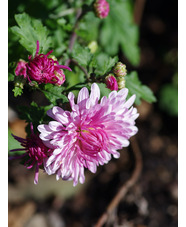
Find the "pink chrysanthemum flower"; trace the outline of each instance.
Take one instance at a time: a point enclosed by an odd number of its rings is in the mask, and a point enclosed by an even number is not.
[[[105,77],[105,80],[107,88],[108,88],[113,91],[114,90],[116,90],[117,92],[118,88],[118,84],[116,79],[113,74],[109,74],[109,75]]]
[[[94,7],[96,15],[98,18],[102,19],[108,16],[109,10],[110,10],[109,7],[109,3],[105,0],[96,0],[94,4]]]
[[[138,129],[135,125],[135,120],[139,115],[136,108],[131,107],[135,99],[135,95],[126,101],[128,89],[124,88],[118,92],[114,91],[110,93],[108,99],[105,95],[99,102],[100,96],[100,90],[97,84],[95,82],[91,87],[91,91],[90,96],[87,88],[85,87],[80,90],[77,100],[77,105],[74,101],[74,95],[71,91],[68,96],[72,111],[65,111],[59,107],[55,106],[46,113],[55,120],[48,123],[48,125],[44,124],[38,126],[38,130],[41,132],[40,137],[45,145],[54,150],[45,165],[45,171],[49,174],[56,174],[57,181],[60,177],[64,180],[73,180],[74,187],[80,180],[80,183],[84,183],[85,178],[84,173],[84,168],[88,168],[91,172],[95,173],[98,165],[102,165],[106,163],[110,160],[112,155],[117,159],[121,154],[116,150],[118,150],[129,145],[129,138],[137,133]]]
[[[8,159],[16,159],[25,158],[27,159],[24,164],[26,166],[27,164],[27,169],[30,169],[34,167],[34,165],[36,166],[35,173],[34,183],[36,184],[38,183],[39,167],[43,165],[43,164],[51,153],[51,149],[45,146],[42,141],[39,137],[38,135],[34,134],[33,127],[32,123],[31,126],[31,133],[30,137],[26,138],[26,139],[16,136],[12,134],[15,139],[22,144],[20,145],[24,147],[25,148],[12,149],[11,152],[20,151],[25,151],[25,153],[21,155],[16,156],[12,156]]]
[[[29,62],[25,64],[26,70],[26,74],[24,70],[24,77],[27,77],[30,82],[32,81],[36,81],[40,84],[41,83],[51,83],[57,85],[62,85],[65,81],[65,75],[62,69],[72,70],[68,67],[63,65],[59,65],[58,61],[51,58],[48,56],[54,51],[52,50],[50,51],[46,54],[39,54],[39,41],[37,41],[36,53],[35,54],[34,58],[31,56],[29,56]],[[15,71],[16,75],[20,75],[19,71],[20,65],[21,67],[21,62],[19,62],[17,67]]]

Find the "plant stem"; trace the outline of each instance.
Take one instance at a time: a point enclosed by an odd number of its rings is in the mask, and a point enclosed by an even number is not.
[[[74,26],[73,31],[71,35],[68,48],[70,53],[71,52],[72,52],[73,47],[76,39],[77,37],[76,30],[79,25],[79,20],[82,14],[82,10],[81,8],[77,10],[76,19],[75,25]],[[70,62],[70,59],[67,59],[65,63],[66,66],[69,66]]]
[[[79,65],[79,64],[76,60],[72,59],[69,61],[73,63],[76,65],[83,71],[87,78],[88,81],[89,79],[89,75],[86,69],[87,68],[82,67],[84,66]]]
[[[100,218],[94,227],[101,227],[106,223],[108,219],[115,210],[119,203],[124,197],[128,191],[137,181],[139,177],[142,170],[142,158],[141,154],[137,141],[134,136],[134,138],[131,139],[131,143],[135,158],[136,164],[135,168],[132,175],[128,181],[123,184],[118,192],[112,200],[108,206],[106,210]]]

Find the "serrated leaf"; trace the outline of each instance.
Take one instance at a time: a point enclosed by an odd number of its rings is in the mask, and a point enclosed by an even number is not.
[[[18,87],[14,86],[16,87],[12,90],[14,92],[14,96],[17,97],[17,96],[21,96],[23,92],[22,88]]]
[[[140,57],[140,52],[138,44],[139,34],[138,26],[134,24],[133,19],[132,1],[130,0],[127,0],[123,1],[117,1],[117,3],[114,1],[110,1],[110,10],[109,15],[105,18],[103,22],[103,26],[101,28],[100,38],[101,44],[106,52],[110,55],[114,55],[118,53],[118,52],[120,45],[123,52],[123,53],[133,65],[137,65],[139,63]]]
[[[86,66],[90,63],[92,56],[91,52],[90,54],[90,49],[88,47],[84,47],[78,44],[76,44],[73,49],[72,54],[72,58],[76,60],[81,66]]]
[[[116,56],[112,58],[113,57],[110,57],[106,54],[105,54],[102,53],[98,55],[96,59],[97,61],[97,68],[95,72],[101,75],[103,75],[110,71],[111,69],[115,64],[118,60],[118,57]]]
[[[47,121],[48,116],[46,114],[47,110],[53,107],[53,105],[52,104],[47,106],[39,106],[33,101],[30,105],[29,107],[25,108],[25,106],[20,106],[19,105],[18,110],[20,114],[19,117],[22,119],[26,120],[26,122],[32,122],[35,127],[39,124],[42,124],[46,119]],[[28,127],[26,129],[27,133],[30,132],[30,126],[28,123]]]
[[[57,103],[57,100],[61,100],[63,103],[68,102],[68,98],[64,95],[63,96],[62,92],[64,89],[64,87],[59,87],[51,84],[47,84],[44,86],[44,90],[43,88],[42,91],[48,100],[54,105],[58,104]]]
[[[136,99],[135,102],[138,106],[141,102],[141,99],[143,99],[148,102],[151,103],[156,101],[156,98],[153,93],[151,89],[145,85],[142,84],[138,77],[138,75],[136,71],[134,71],[132,72],[126,76],[126,86],[129,90],[129,96],[133,95],[134,94],[136,95]]]
[[[24,13],[20,14],[17,14],[15,15],[15,19],[18,25],[19,26],[15,26],[11,27],[11,31],[21,39],[19,41],[24,48],[33,55],[35,54],[36,48],[36,41],[39,40],[40,47],[40,51],[43,52],[45,52],[48,48],[51,42],[50,36],[49,38],[47,28],[42,25],[41,21],[31,18],[28,14]]]

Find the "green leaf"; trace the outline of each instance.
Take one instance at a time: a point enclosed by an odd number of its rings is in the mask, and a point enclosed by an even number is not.
[[[140,98],[141,99],[143,99],[148,102],[151,103],[156,101],[156,98],[153,93],[151,89],[145,85],[142,84],[138,77],[138,75],[136,71],[134,71],[132,72],[126,76],[126,86],[129,90],[129,96],[133,95],[134,94],[136,95],[136,99],[135,102],[138,106],[141,102]]]
[[[101,74],[99,75],[103,75],[110,71],[111,69],[115,64],[118,60],[118,57],[117,56],[113,57],[114,58],[108,56],[107,54],[102,53],[100,54],[96,57],[97,68],[95,72],[96,73]]]
[[[43,88],[42,91],[48,100],[54,105],[58,104],[57,103],[57,100],[59,100],[63,103],[68,102],[68,100],[66,96],[62,94],[62,93],[64,89],[64,87],[59,87],[51,84],[47,84],[44,86],[44,90]]]
[[[101,97],[106,96],[108,97],[109,93],[110,95],[111,90],[105,87],[107,86],[103,83],[98,83],[98,85],[100,89],[100,93]]]
[[[98,18],[96,18],[94,13],[92,12],[88,12],[83,18],[80,22],[78,30],[76,31],[77,35],[87,42],[94,41],[92,40],[97,40],[99,33],[99,25],[101,22],[102,21]],[[90,26],[91,24],[91,28],[90,30]]]
[[[14,76],[12,73],[8,73],[8,81],[11,82],[9,81],[14,81],[15,74]]]
[[[177,86],[174,86],[174,84],[166,84],[161,88],[159,96],[159,104],[160,108],[166,112],[171,116],[177,116],[178,114],[178,90]]]
[[[17,96],[21,96],[23,92],[22,88],[20,87],[15,86],[15,87],[12,91],[14,92],[14,96],[17,97]]]
[[[39,40],[40,47],[40,51],[43,52],[47,51],[48,48],[51,42],[50,36],[49,38],[47,28],[42,25],[41,21],[31,18],[28,14],[24,13],[21,14],[17,14],[15,15],[15,19],[18,25],[19,26],[15,26],[11,27],[11,31],[16,35],[18,36],[20,40],[19,41],[22,46],[29,52],[33,55],[35,54],[36,48],[36,41]]]
[[[53,106],[52,104],[47,106],[39,106],[33,101],[30,105],[30,106],[25,108],[25,106],[18,106],[18,110],[20,114],[19,115],[20,119],[26,120],[26,122],[32,122],[35,130],[36,130],[37,125],[41,124],[48,120],[49,118],[46,114],[47,110],[51,109]],[[30,124],[28,124],[26,128],[26,131],[29,135],[30,131]]]
[[[72,58],[76,60],[79,64],[79,65],[83,66],[87,66],[90,62],[92,58],[92,54],[90,53],[90,49],[88,47],[84,47],[78,44],[76,44],[73,49],[72,54]]]
[[[102,46],[107,53],[112,56],[117,54],[121,45],[123,53],[133,65],[137,65],[139,64],[140,56],[140,50],[138,44],[139,35],[139,31],[138,26],[134,24],[133,20],[133,16],[132,1],[130,0],[126,0],[124,1],[117,1],[117,3],[114,1],[110,1],[110,11],[108,16],[104,19],[103,24],[101,28],[100,41]]]
[[[16,149],[18,148],[22,148],[22,147],[18,141],[14,139],[13,135],[12,137],[12,132],[8,127],[8,150]],[[9,152],[10,157],[11,156],[17,154],[17,155],[20,154],[24,153],[26,151],[18,151],[16,152]]]

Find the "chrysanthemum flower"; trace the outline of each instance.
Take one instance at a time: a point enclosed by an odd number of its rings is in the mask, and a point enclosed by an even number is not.
[[[105,0],[96,0],[94,4],[95,13],[98,18],[102,19],[108,16],[109,10],[110,10],[109,5],[109,3]]]
[[[116,79],[113,74],[109,74],[109,75],[105,77],[106,87],[113,91],[114,90],[116,90],[117,92],[118,88],[118,84]]]
[[[39,54],[39,41],[37,41],[36,53],[35,54],[34,58],[31,56],[29,56],[29,62],[25,64],[26,70],[24,69],[25,70],[23,75],[28,78],[29,81],[35,81],[39,83],[51,83],[57,85],[62,85],[65,81],[65,75],[62,69],[72,70],[68,67],[63,65],[59,65],[58,61],[51,58],[48,56],[54,51],[52,50],[50,51],[46,54]],[[17,76],[20,75],[20,70],[19,70],[22,63],[23,62],[18,62],[17,68],[16,68],[15,72]]]
[[[77,105],[74,101],[74,95],[71,91],[68,96],[72,111],[65,111],[59,107],[55,106],[46,113],[55,121],[50,121],[48,125],[44,124],[38,126],[38,130],[41,132],[40,137],[45,145],[54,150],[53,152],[47,161],[45,167],[45,171],[49,174],[56,174],[56,179],[62,178],[64,180],[73,180],[74,187],[80,180],[80,183],[84,183],[85,179],[84,172],[84,168],[88,168],[91,172],[95,173],[98,165],[102,165],[106,163],[110,160],[112,156],[119,159],[120,153],[117,151],[129,145],[129,138],[137,133],[138,129],[135,125],[135,120],[138,116],[137,109],[132,107],[131,106],[135,99],[135,95],[126,101],[128,89],[124,88],[118,92],[114,91],[110,93],[108,99],[105,95],[99,102],[100,96],[100,90],[97,84],[95,82],[91,87],[91,91],[90,96],[87,88],[85,87],[80,90],[77,100]]]
[[[25,148],[12,149],[11,152],[20,151],[25,151],[25,153],[21,155],[16,156],[12,156],[8,159],[18,159],[25,158],[26,160],[24,164],[26,167],[27,165],[27,169],[30,169],[36,166],[35,169],[35,174],[34,183],[36,184],[38,183],[39,167],[43,165],[47,158],[50,154],[51,153],[51,149],[45,146],[42,141],[39,137],[38,135],[34,134],[33,127],[32,123],[31,126],[31,133],[30,137],[26,138],[26,139],[16,136],[12,134],[15,139],[22,144],[20,145],[24,147]]]

